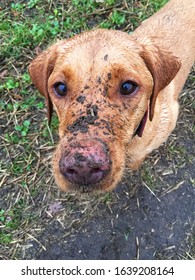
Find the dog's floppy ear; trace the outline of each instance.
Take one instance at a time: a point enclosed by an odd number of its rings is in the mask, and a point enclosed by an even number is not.
[[[175,57],[172,53],[165,50],[162,50],[158,47],[154,45],[144,45],[144,49],[140,54],[144,61],[153,78],[154,83],[153,90],[150,100],[149,114],[149,118],[151,122],[152,120],[154,115],[154,111],[156,99],[160,91],[166,87],[172,80],[180,69],[181,64],[178,58]]]
[[[52,72],[54,67],[57,56],[56,48],[52,47],[51,46],[48,50],[41,53],[32,61],[28,69],[30,74],[31,79],[33,83],[39,91],[45,98],[46,99],[47,111],[48,122],[50,125],[53,109],[53,105],[49,96],[49,94],[47,88],[48,79]]]

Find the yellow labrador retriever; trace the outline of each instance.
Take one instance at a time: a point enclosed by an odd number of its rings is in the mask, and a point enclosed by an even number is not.
[[[53,168],[56,182],[62,190],[77,190],[81,192],[104,191],[112,190],[120,180],[125,167],[132,169],[137,169],[148,154],[166,140],[174,128],[178,115],[178,96],[186,80],[195,58],[195,1],[189,0],[171,0],[161,10],[145,21],[130,35],[120,31],[100,29],[94,30],[77,35],[71,39],[59,41],[37,56],[30,65],[29,70],[32,81],[46,100],[49,120],[51,119],[53,107],[56,111],[59,119],[59,132],[60,140],[53,157]]]

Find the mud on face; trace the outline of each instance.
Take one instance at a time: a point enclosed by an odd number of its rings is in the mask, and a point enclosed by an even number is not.
[[[116,151],[120,151],[120,154],[125,153],[116,145],[119,142],[117,130],[121,130],[123,123],[122,119],[117,122],[113,122],[114,116],[116,113],[116,108],[119,113],[120,108],[114,104],[107,102],[105,98],[100,98],[92,103],[88,101],[90,98],[84,98],[84,95],[80,95],[71,107],[71,113],[67,109],[66,122],[63,123],[60,135],[64,135],[59,144],[53,157],[54,173],[58,174],[56,181],[61,186],[70,189],[78,190],[82,192],[87,192],[96,190],[108,190],[110,185],[112,185],[113,177],[119,175],[121,168],[117,167]],[[122,167],[122,161],[118,164]],[[69,120],[68,116],[72,116]]]

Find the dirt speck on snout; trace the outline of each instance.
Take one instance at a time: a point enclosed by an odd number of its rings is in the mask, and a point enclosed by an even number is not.
[[[83,104],[86,98],[86,96],[82,95],[81,95],[75,100],[78,100],[76,101],[80,103]]]

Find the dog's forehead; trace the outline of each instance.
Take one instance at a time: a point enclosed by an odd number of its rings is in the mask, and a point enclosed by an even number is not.
[[[105,65],[117,63],[125,64],[129,63],[132,64],[136,64],[143,62],[139,54],[141,47],[131,36],[123,32],[119,31],[110,30],[109,32],[101,29],[102,30],[97,30],[91,31],[83,33],[63,42],[59,45],[58,50],[60,55],[58,59],[64,64],[81,68],[93,67],[105,67]]]

